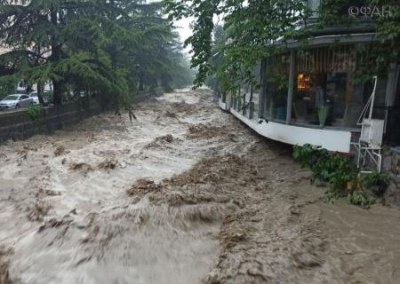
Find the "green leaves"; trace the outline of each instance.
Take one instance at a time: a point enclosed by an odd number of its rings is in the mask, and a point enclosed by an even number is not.
[[[71,93],[85,93],[101,101],[104,106],[113,106],[117,111],[122,107],[130,110],[131,95],[139,89],[147,87],[154,87],[160,84],[174,86],[175,83],[190,83],[182,73],[188,73],[188,69],[184,62],[179,42],[171,24],[163,15],[163,6],[159,3],[146,4],[139,0],[36,0],[27,2],[22,5],[12,5],[6,1],[0,1],[0,42],[5,46],[10,47],[11,51],[0,56],[0,81],[8,81],[23,82],[30,86],[37,83],[44,84],[51,80],[54,87],[54,103],[61,103],[61,97],[67,97]]]
[[[353,192],[348,194],[347,199],[351,204],[363,207],[363,208],[367,209],[376,202],[375,199],[370,196],[360,189],[354,191]]]
[[[312,172],[310,180],[313,185],[317,180],[329,184],[330,188],[326,190],[324,200],[330,202],[341,197],[347,196],[348,201],[352,204],[366,208],[375,203],[375,199],[365,192],[361,187],[357,170],[349,157],[333,153],[329,153],[324,149],[307,144],[303,146],[295,145],[293,155],[294,159],[300,161],[303,167],[309,168]],[[388,177],[377,173],[373,173],[364,177],[362,180],[363,185],[369,188],[377,196],[381,197],[389,181]]]
[[[287,34],[295,32],[295,25],[307,17],[310,13],[305,0],[273,0],[269,1],[259,0],[244,1],[234,0],[226,1],[210,0],[206,1],[198,0],[193,1],[185,0],[165,0],[166,6],[171,18],[178,19],[189,16],[194,17],[193,28],[193,34],[184,44],[192,46],[192,58],[191,65],[199,70],[195,82],[195,86],[199,86],[204,83],[208,76],[215,74],[226,90],[233,90],[238,81],[243,81],[254,86],[257,84],[253,70],[257,63],[262,59],[275,53],[276,48],[273,44]],[[213,41],[214,20],[217,15],[224,15],[224,41]],[[217,54],[221,54],[217,63],[213,59]]]
[[[317,180],[331,184],[334,188],[343,189],[347,183],[355,180],[357,176],[357,171],[349,158],[341,155],[328,153],[328,151],[319,147],[315,147],[308,144],[303,145],[305,146],[300,146],[296,145],[294,148],[293,157],[297,160],[301,162],[302,166],[311,169],[312,173],[311,179],[311,183],[315,183]]]

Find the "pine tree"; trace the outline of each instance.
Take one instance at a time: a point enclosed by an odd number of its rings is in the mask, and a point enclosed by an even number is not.
[[[61,104],[64,96],[68,96],[71,92],[78,93],[83,92],[94,96],[105,105],[112,105],[117,111],[123,106],[130,110],[131,94],[138,89],[144,89],[144,85],[157,85],[159,79],[170,69],[175,69],[178,63],[167,58],[172,54],[163,52],[174,44],[175,36],[170,21],[164,18],[161,3],[144,4],[139,0],[42,0],[13,2],[0,0],[0,45],[12,49],[7,53],[0,56],[0,84],[22,81],[29,85],[43,86],[47,81],[51,81],[53,86],[53,104]],[[176,54],[182,58],[180,52]]]

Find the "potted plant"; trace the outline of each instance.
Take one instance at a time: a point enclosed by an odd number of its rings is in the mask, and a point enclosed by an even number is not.
[[[329,113],[329,106],[325,105],[319,107],[318,112],[319,123],[321,127],[323,127],[327,124],[326,123]]]

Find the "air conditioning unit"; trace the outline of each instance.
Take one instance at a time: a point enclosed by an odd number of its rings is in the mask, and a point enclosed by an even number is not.
[[[374,119],[369,119],[365,118],[362,122],[362,126],[361,133],[360,142],[364,142],[372,147],[381,148],[383,139],[384,125],[384,120]]]

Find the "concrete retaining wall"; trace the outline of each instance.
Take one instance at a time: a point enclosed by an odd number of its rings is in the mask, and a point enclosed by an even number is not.
[[[23,140],[38,134],[46,134],[51,133],[68,125],[72,125],[87,118],[100,113],[102,110],[99,104],[92,100],[89,106],[85,106],[80,102],[71,103],[60,106],[56,106],[45,108],[45,114],[41,122],[34,122],[25,109],[10,112],[0,111],[0,144],[8,140]],[[159,88],[153,91],[140,93],[132,98],[135,103],[143,101],[147,99],[161,95],[163,93]]]
[[[0,143],[9,140],[21,140],[26,139],[36,134],[41,134],[54,132],[55,130],[63,128],[64,126],[71,125],[101,112],[101,108],[98,104],[93,102],[89,107],[84,107],[79,103],[73,103],[60,106],[45,108],[45,113],[40,122],[34,122],[24,109],[18,111],[0,114]]]

